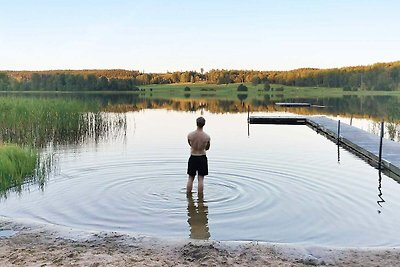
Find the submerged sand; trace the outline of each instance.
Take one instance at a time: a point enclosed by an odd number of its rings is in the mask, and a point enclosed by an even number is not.
[[[16,231],[3,232],[5,236],[0,235],[0,266],[7,266],[311,266],[400,266],[400,248],[341,248],[311,247],[253,242],[229,242],[185,240],[169,240],[130,235],[113,232],[82,232],[42,225],[19,223],[0,217],[0,231],[5,229]]]

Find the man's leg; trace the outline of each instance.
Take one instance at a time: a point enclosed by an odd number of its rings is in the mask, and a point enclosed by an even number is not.
[[[194,179],[194,177],[189,175],[188,178],[187,184],[186,193],[189,194],[192,192],[193,183]]]
[[[198,179],[198,194],[203,194],[204,184],[204,176],[200,176],[199,174]]]

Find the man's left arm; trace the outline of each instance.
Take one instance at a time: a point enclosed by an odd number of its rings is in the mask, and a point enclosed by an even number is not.
[[[210,141],[209,139],[206,145],[205,150],[209,150],[210,146]]]

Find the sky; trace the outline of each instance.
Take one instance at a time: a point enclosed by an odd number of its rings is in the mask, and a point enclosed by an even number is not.
[[[324,68],[362,65],[400,60],[400,0],[256,0],[204,0],[200,1],[178,0],[26,0],[0,0],[0,70],[98,69],[123,69],[156,72],[221,69],[288,70],[305,67]]]

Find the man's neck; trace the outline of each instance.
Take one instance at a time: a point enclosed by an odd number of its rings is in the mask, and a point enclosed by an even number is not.
[[[197,127],[197,130],[202,131],[203,131],[203,127]]]

